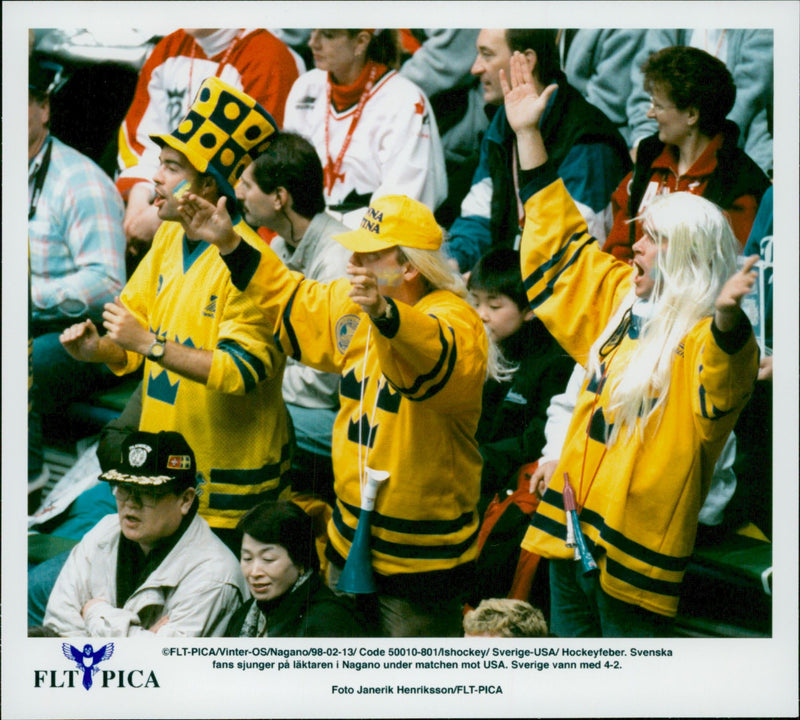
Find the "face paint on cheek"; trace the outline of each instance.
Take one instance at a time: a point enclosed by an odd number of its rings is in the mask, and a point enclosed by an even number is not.
[[[398,287],[402,285],[404,272],[403,268],[382,270],[376,273],[376,279],[379,287]]]
[[[173,190],[172,194],[175,199],[180,199],[190,190],[190,186],[186,180],[182,180]]]

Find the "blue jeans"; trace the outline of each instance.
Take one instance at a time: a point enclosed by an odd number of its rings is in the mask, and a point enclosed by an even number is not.
[[[312,494],[323,499],[331,505],[336,504],[333,488],[334,479],[331,455],[332,429],[337,411],[332,409],[320,408],[311,409],[288,403],[286,405],[291,418],[295,440],[295,444],[289,481],[294,492]]]
[[[28,570],[28,627],[42,626],[49,597],[59,575],[69,556],[70,552],[66,551],[47,560]]]
[[[584,576],[580,563],[572,560],[551,560],[549,564],[551,604],[550,633],[558,637],[668,637],[672,635],[673,619],[646,610],[638,606],[618,600],[609,595],[601,588],[597,571]]]
[[[43,466],[43,444],[42,421],[44,416],[62,412],[74,401],[80,399],[84,400],[97,391],[112,387],[121,381],[103,364],[81,362],[69,356],[59,341],[59,332],[50,332],[35,337],[33,342],[31,406],[28,430],[28,448],[29,478],[39,474]]]

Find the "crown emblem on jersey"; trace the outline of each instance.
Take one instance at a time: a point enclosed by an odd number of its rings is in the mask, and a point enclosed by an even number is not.
[[[253,98],[216,77],[210,77],[203,82],[188,112],[170,134],[154,134],[149,136],[161,146],[166,145],[184,154],[195,169],[202,173],[208,172],[213,175],[223,194],[233,198],[235,194],[233,188],[248,165],[269,147],[271,137],[278,129],[274,119]]]
[[[178,389],[181,381],[179,380],[172,384],[169,380],[167,371],[164,370],[155,377],[151,372],[147,388],[147,396],[170,405],[174,405]]]

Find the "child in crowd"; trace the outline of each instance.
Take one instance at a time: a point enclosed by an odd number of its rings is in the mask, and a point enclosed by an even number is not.
[[[504,380],[487,380],[483,395],[483,408],[476,435],[483,460],[480,509],[482,514],[495,493],[515,484],[519,467],[538,458],[545,443],[544,428],[547,418],[546,412],[552,395],[563,391],[574,364],[530,309],[523,286],[518,253],[508,248],[498,248],[484,255],[473,268],[468,281],[470,298],[492,339],[498,344],[509,367]]]

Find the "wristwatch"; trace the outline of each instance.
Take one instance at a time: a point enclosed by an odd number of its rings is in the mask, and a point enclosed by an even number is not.
[[[151,361],[160,362],[163,358],[165,351],[166,338],[161,338],[155,335],[155,340],[151,345],[148,350],[147,356]]]
[[[378,316],[371,316],[373,321],[377,324],[386,323],[393,318],[393,309],[392,304],[387,301],[384,310],[382,314]]]
[[[392,302],[387,300],[384,311],[380,316],[371,318],[373,323],[381,333],[387,337],[391,337],[396,334],[399,321],[397,311]]]

